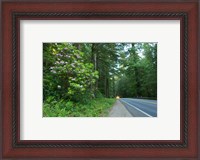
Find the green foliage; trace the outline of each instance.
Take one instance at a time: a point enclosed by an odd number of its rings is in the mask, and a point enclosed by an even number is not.
[[[43,107],[43,116],[46,117],[96,117],[107,116],[108,114],[109,109],[112,107],[115,101],[115,99],[103,98],[97,98],[92,100],[85,104],[79,103],[75,103],[71,101],[67,101],[63,100],[57,101],[52,97],[48,97],[48,99],[44,102]]]
[[[74,46],[71,44],[67,43],[65,44],[48,44],[50,49],[48,51],[44,52],[44,57],[48,57],[43,60],[46,61],[51,61],[51,65],[47,66],[44,70],[44,97],[53,96],[57,97],[58,99],[62,98],[69,99],[75,101],[80,101],[82,96],[87,94],[89,99],[89,97],[94,93],[90,90],[90,86],[94,85],[98,76],[98,71],[95,71],[92,63],[88,63],[84,61],[84,53],[80,51]],[[52,56],[54,58],[48,58]],[[51,55],[49,57],[47,55]]]
[[[132,47],[128,49],[128,51],[122,56],[120,63],[123,67],[121,71],[121,76],[118,81],[117,84],[117,94],[121,96],[122,97],[157,97],[157,44],[155,43],[135,43],[137,44],[132,44]]]

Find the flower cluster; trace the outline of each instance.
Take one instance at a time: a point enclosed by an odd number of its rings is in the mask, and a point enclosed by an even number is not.
[[[84,94],[91,85],[93,85],[98,77],[98,72],[94,71],[94,67],[92,63],[90,63],[84,62],[84,55],[85,54],[80,51],[75,49],[72,45],[68,45],[68,47],[66,47],[59,52],[60,53],[55,54],[56,59],[53,66],[49,68],[50,72],[58,79],[58,83],[57,88],[62,91],[66,93],[67,93],[68,96],[73,96],[79,94]]]

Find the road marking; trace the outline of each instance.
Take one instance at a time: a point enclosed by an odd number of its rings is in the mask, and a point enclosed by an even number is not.
[[[149,117],[154,117],[145,112],[136,107],[125,101],[120,99],[121,101],[133,107],[137,110],[141,112]]]
[[[134,100],[134,101],[147,103],[153,104],[157,104],[157,102],[150,102],[146,100],[133,99],[129,98],[130,100]]]

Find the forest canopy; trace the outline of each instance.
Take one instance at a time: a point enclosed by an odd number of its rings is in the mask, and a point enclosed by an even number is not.
[[[43,43],[43,90],[44,112],[44,116],[83,116],[84,112],[86,112],[88,105],[94,107],[95,105],[90,103],[98,103],[98,100],[108,103],[102,110],[113,104],[115,100],[113,99],[117,96],[122,97],[139,97],[157,99],[157,43]],[[95,111],[95,113],[90,113],[85,116],[97,116],[101,115],[103,111]],[[102,101],[103,98],[106,101]],[[104,107],[104,104],[100,105]]]

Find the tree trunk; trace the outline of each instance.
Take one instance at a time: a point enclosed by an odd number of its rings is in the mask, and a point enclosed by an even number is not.
[[[110,91],[109,93],[110,89],[109,91],[110,86],[109,81],[109,77],[107,77],[107,98],[111,97],[110,96]]]
[[[106,98],[107,96],[107,80],[105,75],[104,80],[104,94]]]
[[[117,96],[115,94],[115,80],[113,75],[113,97]]]
[[[94,42],[92,45],[92,55],[91,59],[92,57],[92,62],[94,66],[94,70],[97,71],[98,71],[98,55],[96,51],[95,52],[95,48],[96,44]],[[98,78],[95,83],[95,90],[98,90],[98,86],[99,80]]]

